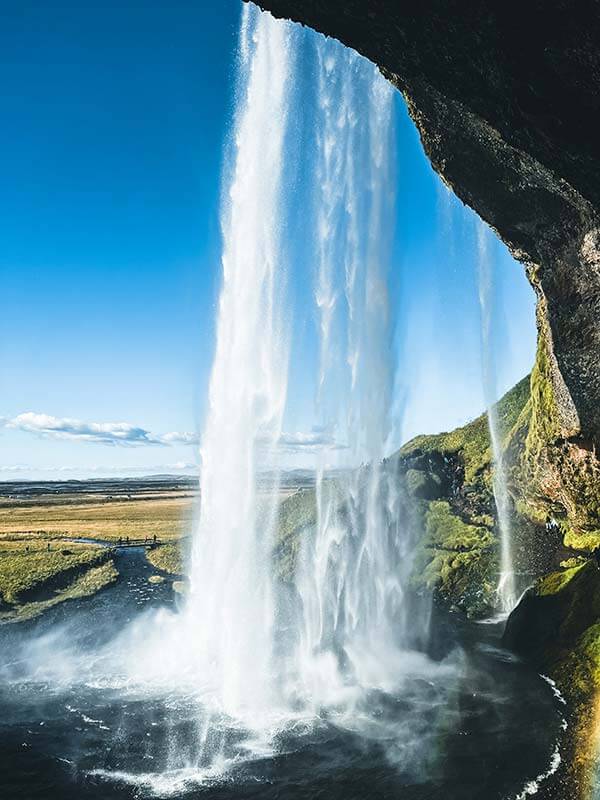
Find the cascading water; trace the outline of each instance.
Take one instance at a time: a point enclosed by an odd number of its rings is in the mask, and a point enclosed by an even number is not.
[[[492,316],[492,267],[489,249],[489,231],[483,222],[479,219],[477,231],[479,287],[479,297],[482,327],[482,347],[483,381],[493,459],[493,489],[500,535],[500,569],[497,587],[498,602],[502,613],[510,613],[517,601],[512,548],[512,536],[509,499],[503,455],[503,450],[496,404],[497,394],[493,362],[491,334]]]
[[[282,186],[291,54],[289,27],[249,6],[243,7],[236,117],[230,169],[222,200],[223,282],[219,303],[216,352],[210,383],[208,416],[202,439],[202,496],[200,518],[194,538],[190,572],[191,594],[186,612],[186,627],[193,646],[199,678],[215,689],[220,708],[235,716],[270,706],[273,681],[271,665],[274,610],[270,562],[278,491],[259,497],[257,485],[258,464],[266,464],[280,437],[287,385],[287,337],[283,325]]]
[[[402,672],[400,648],[407,542],[393,476],[382,464],[388,442],[393,374],[392,331],[387,288],[394,214],[393,90],[375,67],[333,41],[319,41],[319,94],[317,127],[320,132],[320,160],[315,190],[318,213],[318,252],[315,296],[320,334],[319,406],[325,427],[334,429],[347,440],[353,463],[362,467],[334,481],[326,477],[325,462],[331,453],[325,452],[317,474],[315,532],[305,537],[297,580],[303,610],[298,663],[301,691],[316,704],[339,702],[354,687],[390,687]]]

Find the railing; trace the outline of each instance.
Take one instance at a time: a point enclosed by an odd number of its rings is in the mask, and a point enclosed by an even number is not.
[[[161,541],[157,538],[152,538],[148,537],[144,538],[131,538],[127,537],[125,538],[119,539],[113,544],[113,548],[116,549],[131,547],[145,547],[152,548],[161,544]]]

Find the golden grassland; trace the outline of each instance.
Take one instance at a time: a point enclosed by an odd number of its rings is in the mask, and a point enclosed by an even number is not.
[[[100,500],[96,502],[80,502],[48,504],[15,505],[0,507],[0,541],[10,535],[45,537],[81,537],[114,540],[121,538],[151,538],[155,536],[162,541],[176,539],[190,530],[193,513],[193,498],[189,496],[172,498]]]
[[[142,498],[78,497],[60,495],[33,502],[3,502],[0,506],[0,622],[28,619],[65,600],[89,596],[115,581],[118,575],[110,549],[97,545],[69,540],[78,537],[105,540],[156,538],[166,543],[148,553],[150,562],[163,571],[177,575],[183,570],[178,539],[191,528],[195,500],[191,495],[146,497]]]

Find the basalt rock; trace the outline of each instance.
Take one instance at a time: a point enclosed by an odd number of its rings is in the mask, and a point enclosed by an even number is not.
[[[597,732],[600,716],[600,570],[594,561],[588,561],[548,575],[539,581],[526,593],[508,619],[504,637],[504,644],[527,658],[541,671],[555,680],[568,704],[566,711],[571,718],[561,745],[562,765],[561,788],[548,796],[560,800],[567,797],[589,799],[597,796],[596,773],[598,754]]]
[[[542,500],[540,507],[558,503],[577,528],[573,507],[577,493],[556,486],[570,479],[571,467],[565,468],[565,458],[585,459],[592,479],[586,492],[598,492],[596,447],[600,442],[600,135],[600,4],[594,0],[515,3],[510,0],[468,3],[457,0],[425,0],[411,5],[385,0],[262,0],[259,4],[277,16],[297,20],[348,45],[373,61],[404,95],[432,165],[454,192],[494,228],[525,267],[538,299],[539,351],[532,386],[528,456],[522,470],[533,494]]]

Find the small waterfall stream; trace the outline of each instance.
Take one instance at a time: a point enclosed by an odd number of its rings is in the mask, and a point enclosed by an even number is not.
[[[490,231],[482,221],[478,219],[477,229],[479,296],[482,330],[482,360],[483,382],[493,460],[493,492],[497,513],[498,526],[500,534],[500,569],[497,587],[498,603],[502,612],[508,614],[515,606],[517,599],[513,558],[510,505],[503,454],[503,449],[496,404],[498,398],[493,360],[492,333],[492,305],[493,283],[492,266],[490,250]]]

